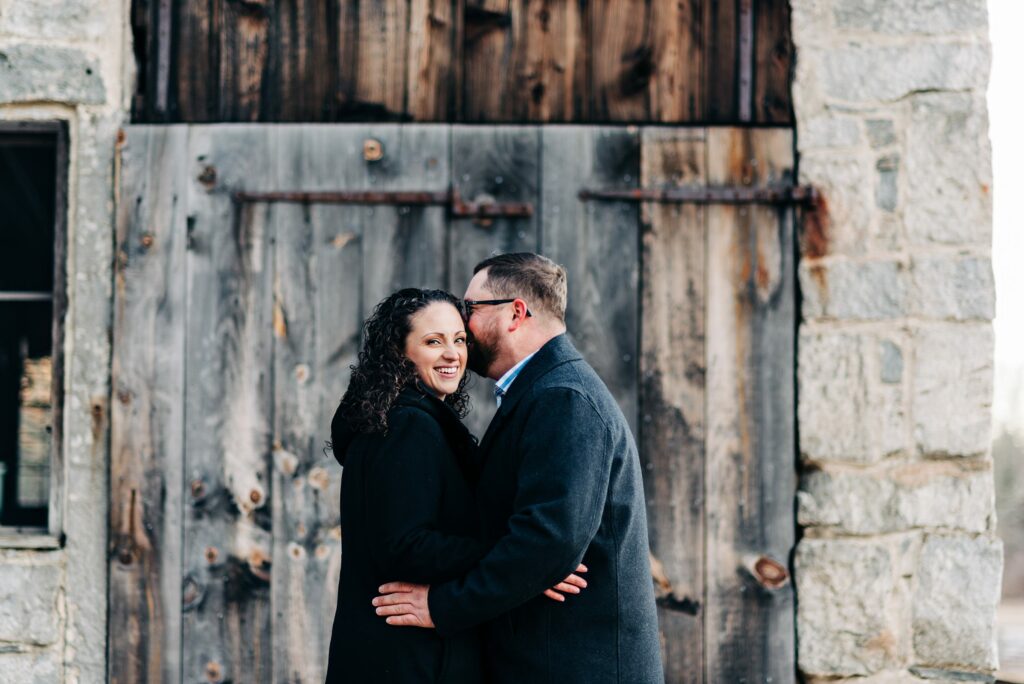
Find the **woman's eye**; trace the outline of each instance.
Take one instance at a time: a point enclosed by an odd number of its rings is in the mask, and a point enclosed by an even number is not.
[[[458,337],[457,339],[456,337],[456,343],[461,344],[465,344],[466,342],[466,338],[462,337]]]
[[[427,341],[428,346],[429,345],[433,345],[440,344],[440,341],[436,339],[431,339]]]

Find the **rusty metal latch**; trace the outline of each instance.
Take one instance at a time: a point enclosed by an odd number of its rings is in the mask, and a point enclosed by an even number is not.
[[[528,217],[533,215],[533,204],[528,202],[496,202],[486,198],[469,201],[463,199],[456,188],[452,187],[445,191],[316,191],[312,192],[292,191],[278,191],[260,192],[238,191],[231,195],[236,202],[274,202],[316,204],[396,205],[403,206],[448,206],[452,216],[462,218]]]
[[[806,205],[814,205],[819,197],[817,190],[810,186],[787,186],[748,187],[738,186],[680,186],[661,188],[607,189],[581,189],[578,195],[581,200],[595,200],[670,203],[719,204],[735,205],[739,204]]]

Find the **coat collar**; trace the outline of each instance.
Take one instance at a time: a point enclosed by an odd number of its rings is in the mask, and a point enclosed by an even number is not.
[[[417,380],[404,387],[392,406],[406,406],[418,408],[432,416],[442,427],[446,432],[450,431],[458,435],[463,435],[475,441],[468,429],[462,422],[455,410],[436,397]]]
[[[554,368],[569,362],[583,359],[564,332],[545,343],[522,369],[504,397],[486,432],[481,445],[485,450],[488,446],[488,439],[511,413],[518,402],[530,389],[534,383]]]

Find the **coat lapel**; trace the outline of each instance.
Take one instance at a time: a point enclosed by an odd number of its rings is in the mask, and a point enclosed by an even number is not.
[[[566,335],[562,334],[548,341],[522,369],[512,384],[489,425],[481,442],[481,453],[485,460],[495,436],[514,410],[520,399],[527,393],[534,383],[555,367],[571,361],[583,358],[568,339]]]

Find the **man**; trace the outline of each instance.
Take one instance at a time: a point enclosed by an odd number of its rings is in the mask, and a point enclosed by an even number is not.
[[[624,417],[607,388],[565,336],[566,278],[564,269],[543,256],[522,253],[495,256],[478,264],[465,294],[469,329],[474,339],[469,365],[474,371],[496,380],[499,407],[481,443],[482,465],[478,491],[484,534],[493,546],[481,562],[460,579],[430,587],[395,582],[383,586],[373,605],[392,625],[434,627],[444,635],[486,623],[485,659],[489,681],[516,683],[532,682],[557,684],[609,682],[636,684],[662,682],[658,629],[650,568],[641,471],[636,446]],[[588,589],[561,604],[540,596],[545,589],[556,585],[582,562],[587,568]]]

